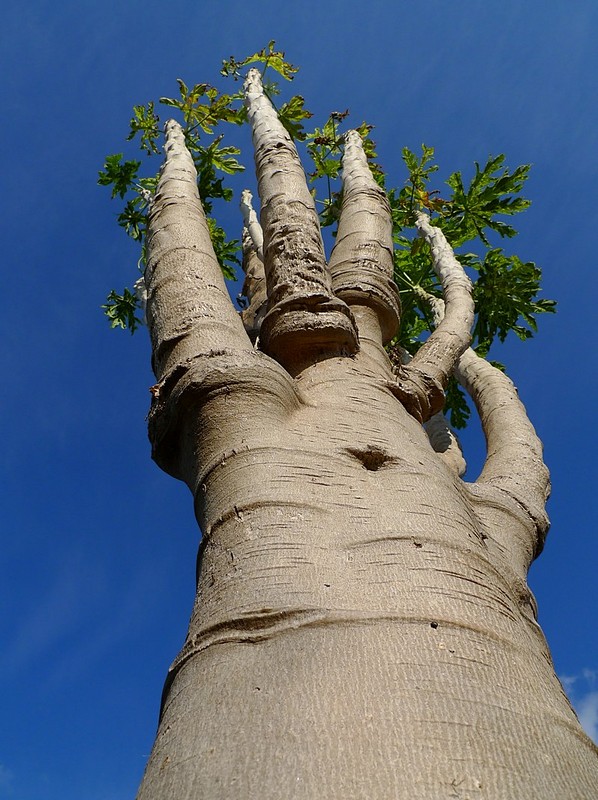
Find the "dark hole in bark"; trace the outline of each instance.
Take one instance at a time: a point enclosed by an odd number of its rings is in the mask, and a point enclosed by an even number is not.
[[[371,446],[364,449],[349,448],[348,452],[360,461],[365,469],[372,471],[378,470],[386,464],[394,460],[390,455],[380,448],[375,446]]]

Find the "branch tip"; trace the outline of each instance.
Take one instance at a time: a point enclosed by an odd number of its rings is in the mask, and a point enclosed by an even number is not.
[[[249,189],[244,189],[241,194],[240,207],[243,217],[244,227],[247,231],[257,252],[259,258],[263,261],[263,240],[264,240],[262,228],[252,204],[253,196]]]

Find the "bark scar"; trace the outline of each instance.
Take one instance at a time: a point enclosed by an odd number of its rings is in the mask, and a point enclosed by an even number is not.
[[[369,446],[365,448],[347,448],[347,451],[361,462],[364,468],[369,471],[376,471],[387,465],[397,460],[381,448],[376,446]]]

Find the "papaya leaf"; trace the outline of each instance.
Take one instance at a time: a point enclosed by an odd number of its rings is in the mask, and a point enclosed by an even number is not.
[[[258,63],[264,64],[264,73],[267,68],[271,68],[286,80],[292,80],[299,69],[293,66],[290,62],[286,61],[284,52],[275,50],[275,40],[271,40],[266,48],[248,57],[241,62],[238,62],[240,67],[247,66],[251,64]]]
[[[107,156],[103,170],[98,171],[98,184],[105,186],[112,186],[112,198],[118,196],[123,199],[136,180],[138,171],[141,165],[140,161],[129,160],[122,163],[123,153]]]
[[[147,215],[145,209],[139,207],[141,198],[137,197],[127,202],[124,209],[119,215],[117,219],[119,225],[124,228],[127,234],[137,241],[141,240],[146,230]]]
[[[540,291],[541,270],[534,262],[524,262],[516,256],[506,256],[501,248],[494,248],[487,252],[483,262],[479,266],[479,276],[473,287],[473,293],[477,313],[473,334],[476,350],[484,356],[489,350],[496,336],[502,343],[511,330],[522,340],[531,338],[537,330],[536,315],[543,313],[554,313],[556,309],[555,301],[537,297]]]
[[[233,264],[240,265],[240,261],[237,255],[239,251],[240,247],[238,240],[228,240],[224,229],[220,227],[213,217],[207,217],[207,221],[213,248],[225,278],[231,280],[236,280],[236,273]]]
[[[136,135],[140,135],[140,148],[145,151],[148,155],[160,153],[160,149],[156,143],[160,135],[159,124],[159,118],[154,111],[154,102],[149,102],[146,106],[136,105],[133,108],[133,116],[130,121],[130,132],[127,138],[128,141],[132,140]]]
[[[441,227],[453,245],[458,246],[468,241],[479,238],[487,247],[491,246],[486,232],[491,229],[501,236],[511,238],[516,235],[516,229],[496,217],[513,215],[529,207],[531,201],[519,196],[528,177],[530,165],[521,165],[512,172],[504,166],[505,158],[502,154],[489,160],[482,169],[476,161],[475,166],[475,174],[469,186],[465,188],[461,172],[453,172],[447,181],[453,192],[450,202],[450,210]]]
[[[310,118],[313,114],[304,108],[305,99],[297,94],[287,102],[282,105],[278,111],[278,116],[280,120],[293,140],[305,140],[306,136],[301,120]]]
[[[142,322],[135,315],[139,308],[139,302],[136,294],[125,288],[120,296],[114,289],[108,294],[106,304],[102,305],[105,315],[109,318],[111,328],[117,328],[128,329],[133,333]]]

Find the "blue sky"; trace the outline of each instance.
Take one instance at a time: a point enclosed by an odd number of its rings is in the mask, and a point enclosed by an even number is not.
[[[589,731],[598,736],[598,654],[594,621],[598,611],[596,580],[595,434],[591,419],[596,396],[594,283],[598,177],[596,96],[598,8],[594,0],[504,0],[413,3],[400,0],[372,0],[365,11],[355,2],[195,2],[33,0],[1,11],[3,238],[2,389],[3,557],[0,564],[0,797],[16,800],[120,800],[134,795],[153,739],[163,678],[182,642],[191,608],[198,533],[187,488],[161,473],[150,460],[145,425],[151,378],[147,335],[111,332],[98,310],[108,291],[134,281],[136,254],[115,222],[108,191],[95,185],[106,154],[121,151],[133,104],[175,93],[177,76],[191,83],[216,80],[221,58],[253,52],[273,38],[302,69],[293,86],[319,118],[349,106],[354,121],[374,122],[381,162],[397,186],[404,180],[400,148],[434,145],[443,175],[504,151],[509,164],[534,163],[527,193],[534,205],[519,221],[520,235],[509,247],[544,267],[545,296],[559,300],[559,314],[543,320],[536,340],[508,342],[496,356],[505,361],[543,441],[553,478],[552,529],[544,552],[530,578],[557,669]],[[475,426],[463,437],[472,469],[482,459],[479,432]]]

